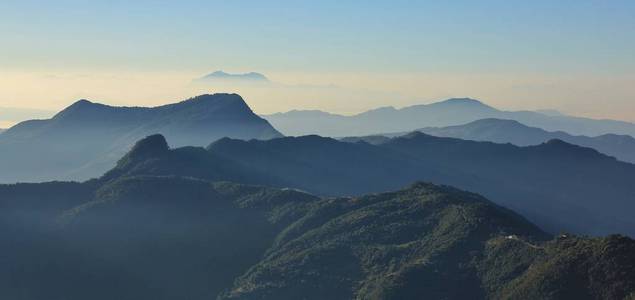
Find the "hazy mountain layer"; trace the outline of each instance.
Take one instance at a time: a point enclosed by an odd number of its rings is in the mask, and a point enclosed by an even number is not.
[[[157,175],[172,175],[187,176],[209,180],[228,180],[237,182],[295,188],[323,195],[355,195],[393,190],[416,180],[422,180],[455,186],[482,194],[499,204],[519,212],[543,228],[553,232],[565,230],[586,234],[620,233],[635,236],[635,224],[631,212],[635,207],[635,165],[618,161],[593,150],[554,140],[540,145],[528,147],[436,137],[418,133],[392,139],[378,146],[365,143],[349,143],[316,136],[280,138],[267,141],[222,139],[211,144],[207,149],[192,147],[169,149],[162,136],[153,136],[139,142],[133,151],[121,160],[116,168],[107,173],[98,181],[103,182],[120,176]]]
[[[265,139],[282,136],[267,121],[254,114],[239,95],[233,94],[216,94],[199,96],[179,103],[150,108],[136,107],[114,107],[82,100],[75,103],[48,120],[35,120],[23,122],[9,129],[0,136],[0,182],[37,181],[69,179],[82,180],[98,176],[113,167],[118,158],[125,154],[137,140],[151,134],[160,133],[168,137],[172,146],[199,145],[206,145],[211,141],[224,137],[231,137],[241,139]]]
[[[196,80],[202,82],[238,82],[269,82],[269,79],[262,74],[261,73],[253,72],[239,74],[235,74],[229,73],[219,70],[206,75]]]
[[[486,105],[476,100],[465,98],[459,98],[426,105],[417,105],[396,109],[392,107],[385,107],[372,110],[352,116],[343,116],[314,110],[308,111],[297,110],[263,116],[276,128],[286,135],[300,135],[315,134],[336,137],[368,135],[389,132],[409,132],[419,128],[428,127],[441,127],[465,124],[471,122],[482,119],[491,118],[515,120],[527,125],[551,131],[563,131],[573,134],[593,136],[605,134],[623,134],[635,136],[635,124],[626,122],[610,120],[599,120],[548,113],[543,113],[528,111],[502,111]]]
[[[0,185],[0,236],[5,244],[0,262],[0,297],[6,299],[212,299],[216,297],[223,299],[409,299],[413,298],[474,299],[496,298],[583,299],[622,299],[635,291],[635,241],[619,236],[592,239],[569,236],[553,239],[520,216],[477,195],[448,187],[419,183],[399,191],[352,198],[319,198],[301,192],[177,177],[124,177],[101,182]],[[137,155],[153,155],[151,148],[139,145]]]
[[[628,135],[607,134],[595,137],[581,136],[575,136],[561,131],[553,132],[549,132],[539,128],[526,126],[516,121],[511,120],[489,119],[484,119],[462,125],[443,127],[430,127],[417,130],[430,135],[480,141],[489,141],[499,143],[510,143],[521,146],[537,145],[553,139],[559,139],[574,144],[595,149],[601,152],[627,162],[635,163],[635,138]],[[375,143],[379,142],[376,137],[373,137]]]

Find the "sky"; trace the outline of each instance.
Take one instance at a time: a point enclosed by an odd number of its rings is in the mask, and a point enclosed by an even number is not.
[[[200,93],[239,92],[257,113],[263,114],[294,109],[320,109],[337,113],[352,114],[380,106],[404,106],[437,101],[452,97],[472,97],[501,109],[555,109],[574,115],[635,121],[635,1],[241,1],[57,1],[1,0],[0,6],[0,128],[18,122],[2,116],[4,107],[37,112],[59,110],[80,98],[115,105],[157,105],[177,101]],[[275,83],[267,87],[223,86],[204,87],[193,85],[191,80],[216,70],[263,73]]]

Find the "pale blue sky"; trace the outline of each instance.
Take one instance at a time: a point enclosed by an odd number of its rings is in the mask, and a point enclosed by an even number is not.
[[[635,66],[635,1],[439,1],[435,3],[420,1],[66,1],[21,1],[3,0],[0,5],[1,67],[14,69],[55,67],[78,68],[198,69],[202,66],[222,66],[228,69],[257,69],[303,71],[369,71],[373,72],[434,71],[461,71],[602,72],[631,72]]]
[[[158,104],[189,96],[196,92],[185,87],[193,77],[219,69],[231,72],[258,71],[283,84],[339,85],[340,89],[325,93],[291,91],[287,90],[261,91],[226,90],[246,94],[250,105],[260,112],[267,113],[299,108],[323,109],[343,113],[352,113],[383,105],[401,106],[434,101],[453,96],[474,97],[504,109],[531,109],[556,108],[569,113],[601,118],[635,119],[635,1],[257,1],[68,1],[0,0],[0,106],[59,109],[80,97],[113,104],[142,105]]]

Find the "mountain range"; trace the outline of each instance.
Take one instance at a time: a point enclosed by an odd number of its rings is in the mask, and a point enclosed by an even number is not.
[[[517,121],[496,119],[482,119],[467,124],[454,126],[442,127],[430,127],[417,130],[430,135],[480,141],[489,141],[499,143],[510,143],[521,146],[537,145],[553,139],[557,139],[565,141],[569,143],[595,149],[601,152],[615,157],[623,161],[635,163],[635,138],[629,135],[606,134],[593,137],[578,135],[572,135],[562,131],[551,132],[538,128],[526,126]]]
[[[324,196],[356,195],[393,190],[417,180],[450,185],[482,194],[498,204],[514,210],[550,232],[571,231],[575,233],[596,235],[619,233],[635,236],[635,223],[630,212],[635,208],[635,176],[635,165],[618,161],[589,148],[572,145],[557,139],[540,145],[527,147],[429,136],[422,133],[414,133],[374,145],[364,142],[351,143],[317,136],[290,137],[261,141],[255,140],[247,141],[225,138],[212,143],[207,148],[191,147],[169,149],[164,138],[159,135],[149,137],[139,142],[113,169],[96,181],[103,182],[122,176],[183,176],[215,181],[228,181],[297,189]]]
[[[535,127],[530,127],[513,120],[491,119],[481,119],[467,124],[443,127],[428,127],[415,130],[434,136],[458,138],[459,139],[500,143],[509,143],[520,146],[537,145],[554,139],[558,139],[569,143],[594,149],[626,162],[635,163],[635,138],[628,135],[606,134],[593,137],[578,135],[572,135],[562,131],[551,132]],[[379,144],[388,140],[392,137],[408,134],[409,132],[389,133],[366,136],[341,138],[342,141],[354,142],[362,140],[372,144]]]
[[[179,103],[152,108],[112,107],[83,100],[77,102],[48,120],[37,120],[20,123],[0,136],[0,148],[1,180],[7,182],[77,179],[84,180],[107,172],[100,180],[123,174],[131,175],[164,176],[178,175],[217,181],[222,180],[242,183],[294,188],[325,196],[345,196],[392,190],[418,180],[450,185],[482,194],[499,204],[515,210],[548,231],[570,230],[576,233],[595,235],[613,233],[635,236],[635,222],[627,212],[635,207],[633,182],[635,166],[602,154],[595,150],[570,144],[562,140],[577,138],[591,146],[616,145],[620,143],[590,144],[595,138],[574,137],[563,133],[550,133],[509,121],[485,119],[461,127],[431,128],[422,129],[436,135],[454,134],[463,138],[480,139],[495,131],[503,139],[519,135],[538,142],[551,137],[561,137],[530,146],[520,146],[437,137],[421,133],[413,133],[398,137],[366,137],[338,140],[316,136],[285,138],[264,120],[255,115],[237,94],[216,94],[199,96]],[[121,160],[117,161],[139,138],[157,132],[162,133],[143,140]],[[147,156],[140,149],[149,149],[150,159],[136,159]]]
[[[528,127],[514,120],[484,119],[460,126],[429,127],[408,133],[353,137],[340,140],[314,135],[287,138],[251,111],[239,95],[232,94],[201,95],[181,102],[152,108],[114,107],[81,100],[49,119],[22,122],[0,135],[0,179],[39,181],[53,179],[96,177],[87,181],[0,184],[0,240],[4,246],[0,258],[0,299],[299,299],[635,299],[635,240],[635,223],[631,212],[635,210],[635,166],[602,153],[629,148],[628,136],[586,137]],[[481,106],[480,102],[462,99],[440,105]]]
[[[564,131],[571,134],[593,136],[608,134],[618,134],[635,136],[635,124],[627,122],[611,120],[600,120],[556,114],[551,112],[543,113],[532,111],[507,111],[496,109],[477,100],[466,98],[456,98],[430,104],[409,106],[404,108],[384,107],[371,110],[352,116],[339,115],[315,110],[295,110],[284,113],[279,113],[262,116],[285,135],[295,136],[313,134],[335,137],[356,136],[378,134],[388,132],[409,132],[419,128],[430,127],[442,127],[466,124],[477,120],[490,118],[514,120],[526,125],[550,131]]]
[[[240,96],[235,94],[215,94],[198,96],[178,103],[149,108],[143,107],[115,107],[83,100],[78,101],[60,112],[50,119],[25,121],[12,127],[0,135],[0,165],[3,171],[0,175],[0,182],[63,180],[84,180],[98,176],[114,166],[119,157],[126,153],[137,140],[151,134],[160,133],[168,137],[173,146],[206,145],[211,141],[224,137],[230,137],[242,139],[266,139],[283,136],[265,120],[255,115]]]
[[[175,176],[128,176],[122,174],[104,181],[0,185],[0,237],[4,244],[0,261],[0,297],[4,299],[123,299],[325,299],[501,299],[633,299],[635,289],[635,240],[616,235],[600,238],[588,238],[565,234],[555,237],[545,233],[522,217],[477,195],[452,188],[425,183],[416,183],[397,191],[350,198],[322,198],[290,189],[279,189]],[[153,155],[153,149],[140,144],[127,158],[133,160],[140,155]],[[149,142],[161,144],[159,138],[151,138]]]

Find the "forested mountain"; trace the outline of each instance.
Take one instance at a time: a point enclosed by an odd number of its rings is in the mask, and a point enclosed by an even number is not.
[[[301,192],[173,176],[114,176],[110,178],[80,183],[56,183],[0,185],[0,237],[4,244],[0,272],[0,297],[4,299],[123,299],[311,299],[409,299],[413,298],[474,299],[494,298],[587,299],[621,299],[635,292],[635,241],[625,237],[587,238],[565,235],[553,238],[520,216],[477,195],[448,187],[419,183],[398,191],[351,198],[320,198]],[[142,145],[124,163],[155,153]]]
[[[151,134],[160,133],[168,137],[172,146],[206,145],[211,141],[224,137],[231,137],[241,139],[266,139],[282,136],[267,121],[254,114],[238,94],[215,94],[198,96],[178,103],[149,108],[139,107],[114,107],[82,100],[75,103],[48,120],[33,120],[20,123],[9,129],[0,136],[0,178],[0,182],[60,180],[83,180],[98,176],[113,167],[118,158],[125,154],[137,140]]]
[[[477,100],[466,98],[455,98],[435,103],[423,105],[415,105],[397,109],[393,107],[383,107],[351,116],[338,115],[314,110],[307,111],[299,110],[262,116],[285,135],[297,136],[311,134],[335,137],[369,135],[390,132],[408,132],[425,127],[441,127],[466,124],[477,120],[489,118],[515,120],[529,126],[536,127],[551,131],[563,131],[573,134],[593,136],[605,134],[618,134],[635,136],[635,124],[627,122],[610,120],[600,120],[549,113],[542,113],[531,111],[507,111],[496,109]]]
[[[626,135],[606,134],[593,137],[578,135],[572,135],[561,131],[551,132],[538,128],[526,126],[517,121],[496,119],[482,119],[467,124],[454,126],[442,127],[429,127],[416,130],[435,136],[448,137],[468,140],[485,141],[500,143],[510,143],[521,146],[537,145],[553,139],[559,139],[569,143],[595,149],[601,152],[627,162],[635,163],[635,140],[632,136]]]
[[[321,195],[342,196],[394,190],[413,181],[421,180],[454,186],[482,194],[499,204],[517,211],[548,231],[570,230],[577,233],[597,235],[619,233],[635,236],[635,225],[630,212],[635,208],[635,165],[621,162],[590,149],[555,140],[540,145],[527,147],[429,136],[422,133],[414,133],[409,135],[392,139],[379,145],[372,145],[364,142],[350,143],[317,136],[290,137],[261,141],[244,141],[225,138],[212,143],[206,149],[195,147],[170,149],[162,136],[151,136],[139,142],[132,151],[98,181],[103,182],[121,176],[137,176],[141,175],[164,176],[173,175],[293,188]]]

